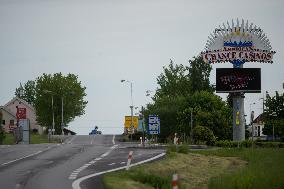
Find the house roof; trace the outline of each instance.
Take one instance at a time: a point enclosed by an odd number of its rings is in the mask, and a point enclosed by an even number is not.
[[[265,116],[262,112],[259,116],[258,114],[258,117],[254,119],[253,123],[265,122],[264,121]]]
[[[6,112],[12,116],[16,119],[16,115],[15,115],[10,111],[3,106],[0,106],[0,109],[4,110]]]
[[[12,103],[17,100],[22,103],[26,106],[33,110],[34,111],[35,111],[34,107],[30,104],[24,100],[16,96],[17,97],[15,97],[3,106],[6,107]]]

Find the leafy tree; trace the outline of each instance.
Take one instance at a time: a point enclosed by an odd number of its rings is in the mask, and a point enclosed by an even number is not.
[[[266,106],[265,115],[265,125],[263,130],[264,134],[268,135],[272,135],[273,133],[273,126],[274,128],[274,133],[276,137],[282,137],[280,138],[284,139],[284,93],[280,94],[277,91],[276,94],[274,97],[272,97],[268,94],[267,93],[265,105]]]
[[[212,68],[210,64],[204,62],[201,56],[197,56],[199,57],[194,57],[193,60],[189,60],[190,67],[187,67],[188,72],[188,76],[190,83],[189,88],[190,86],[190,91],[193,93],[197,91],[209,91],[213,92],[214,89],[212,85],[210,85],[210,83],[209,79]]]
[[[166,141],[168,137],[174,138],[173,137],[173,136],[175,132],[179,132],[178,124],[178,115],[177,115],[180,110],[180,107],[185,103],[185,99],[183,96],[179,96],[175,98],[167,97],[168,96],[164,96],[160,98],[153,104],[148,104],[146,109],[144,112],[144,117],[146,118],[150,115],[153,114],[158,115],[160,119],[161,125],[160,130],[161,128],[161,133],[159,136],[159,138],[165,141]],[[148,125],[148,120],[146,119],[146,125]]]
[[[186,67],[181,64],[179,65],[174,65],[173,61],[171,59],[169,66],[163,68],[163,73],[160,74],[157,79],[157,83],[159,86],[154,97],[154,99],[158,100],[158,98],[162,98],[165,96],[173,98],[174,97],[182,95],[185,95],[190,92],[190,90],[189,85],[190,87],[189,79],[186,72],[187,71]]]
[[[83,115],[85,107],[86,107],[87,101],[84,101],[84,97],[86,96],[85,89],[78,80],[78,76],[73,74],[69,74],[66,76],[62,75],[62,73],[57,73],[53,75],[49,74],[44,74],[37,78],[36,82],[35,105],[37,120],[41,125],[49,126],[52,125],[52,95],[54,101],[53,105],[53,109],[55,118],[55,129],[57,134],[61,134],[61,123],[62,115],[61,117],[62,109],[61,111],[62,103],[63,98],[64,116],[64,125],[66,125],[72,121],[77,116]]]
[[[35,81],[30,80],[28,81],[24,84],[24,87],[20,84],[19,88],[16,88],[15,95],[20,98],[24,100],[29,103],[29,104],[34,105],[35,99],[36,88],[36,84]]]
[[[189,117],[191,110],[193,113],[193,127],[196,125],[201,125],[207,127],[212,130],[215,136],[219,139],[223,140],[232,138],[232,115],[231,110],[222,99],[218,96],[210,92],[206,91],[201,91],[187,97],[186,102],[179,113],[179,124],[182,125],[181,127],[186,129],[186,127],[189,123],[191,118]],[[189,135],[190,129],[183,131]]]
[[[181,137],[185,133],[188,137],[190,133],[190,112],[193,111],[193,125],[202,125],[210,128],[217,137],[221,139],[231,139],[231,133],[232,129],[231,124],[231,112],[229,107],[217,95],[213,94],[213,88],[209,82],[210,71],[212,70],[211,66],[203,61],[200,56],[189,61],[190,66],[176,65],[171,61],[168,67],[164,67],[163,73],[161,73],[157,79],[157,82],[159,86],[153,99],[154,103],[148,105],[144,116],[146,117],[150,114],[154,114],[159,115],[161,122],[161,133],[160,137],[164,138],[168,137],[172,137],[176,131]]]

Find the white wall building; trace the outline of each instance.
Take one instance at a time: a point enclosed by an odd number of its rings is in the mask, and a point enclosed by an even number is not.
[[[43,132],[43,128],[37,123],[36,118],[36,113],[34,107],[25,101],[17,97],[14,97],[13,99],[3,106],[0,106],[0,110],[2,113],[2,126],[6,132],[11,132],[16,126],[17,128],[17,120],[16,115],[17,111],[17,107],[20,108],[26,108],[26,117],[30,122],[30,130],[37,129],[40,134]]]

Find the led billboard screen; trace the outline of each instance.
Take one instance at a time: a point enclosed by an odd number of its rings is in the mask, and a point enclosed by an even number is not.
[[[260,68],[216,68],[216,92],[219,93],[239,92],[254,93],[260,93],[261,91],[261,72]]]

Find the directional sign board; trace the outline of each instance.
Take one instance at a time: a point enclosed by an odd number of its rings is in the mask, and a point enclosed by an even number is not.
[[[160,134],[160,120],[158,116],[156,115],[149,115],[148,122],[148,134]]]

